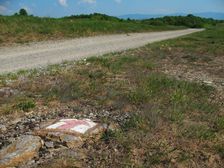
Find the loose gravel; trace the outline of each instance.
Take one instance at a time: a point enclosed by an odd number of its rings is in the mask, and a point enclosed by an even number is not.
[[[72,39],[73,40],[51,41],[45,42],[33,43],[11,47],[4,47],[0,48],[0,73],[4,73],[16,71],[23,69],[28,69],[42,67],[47,65],[60,63],[64,61],[85,59],[85,58],[96,55],[96,56],[112,52],[115,52],[143,46],[149,43],[173,38],[204,30],[202,29],[184,29],[186,30],[168,31],[161,32],[141,33],[124,34],[114,35],[109,35],[92,37]]]

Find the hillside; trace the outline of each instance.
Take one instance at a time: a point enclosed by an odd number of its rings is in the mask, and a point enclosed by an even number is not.
[[[123,15],[119,16],[119,18],[126,19],[130,18],[131,19],[141,20],[146,19],[157,18],[167,16],[187,16],[187,14],[181,13],[174,13],[172,14],[131,14]],[[204,12],[202,13],[193,13],[193,15],[204,18],[210,18],[220,20],[224,20],[224,13],[212,12]]]
[[[145,32],[156,31],[181,29],[189,27],[203,27],[207,24],[210,24],[211,20],[202,19],[195,17],[182,17],[181,19],[173,17],[174,23],[163,21],[165,19],[147,20],[142,21],[130,20],[125,20],[114,17],[109,16],[102,14],[94,13],[96,14],[84,15],[75,15],[62,18],[43,18],[31,16],[26,16],[17,14],[12,16],[0,16],[0,45],[7,45],[15,43],[23,43],[39,41],[60,39],[99,35],[104,34],[118,34],[122,33]],[[194,22],[197,26],[187,23]],[[177,20],[182,20],[177,24],[176,25]],[[211,23],[216,23],[213,19]],[[164,23],[160,24],[162,22]]]
[[[160,18],[155,18],[142,20],[143,23],[151,25],[156,25],[160,26],[164,25],[183,26],[193,28],[200,28],[208,26],[215,25],[218,23],[221,23],[222,21],[215,20],[213,19],[209,19],[203,18],[190,14],[186,16],[167,16]]]
[[[137,21],[132,21],[122,20],[117,18],[104,15],[100,14],[94,14],[90,15],[73,16],[61,18],[43,18],[31,16],[0,16],[0,45],[3,45],[15,43],[23,43],[35,41],[49,40],[56,39],[71,38],[88,36],[92,36],[104,34],[111,34],[137,32],[155,31],[166,30],[180,29],[182,27],[166,26],[153,26]]]

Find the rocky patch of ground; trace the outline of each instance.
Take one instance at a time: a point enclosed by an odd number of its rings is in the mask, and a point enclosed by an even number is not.
[[[75,102],[73,105],[65,106],[66,107],[61,106],[55,109],[41,108],[38,111],[40,112],[32,112],[26,113],[25,117],[14,118],[13,121],[6,117],[1,117],[0,128],[0,143],[1,141],[0,147],[2,156],[9,151],[7,148],[12,148],[11,146],[14,144],[22,147],[19,149],[15,148],[15,153],[25,148],[19,144],[24,141],[27,146],[25,147],[30,147],[31,144],[35,145],[35,143],[29,143],[23,140],[29,140],[35,139],[36,135],[40,140],[41,138],[42,146],[38,146],[38,150],[36,149],[32,156],[25,158],[20,154],[15,155],[20,157],[18,160],[7,161],[10,159],[3,159],[4,163],[0,164],[3,167],[7,167],[7,163],[11,166],[15,166],[20,165],[20,167],[34,167],[39,166],[55,158],[61,158],[61,150],[66,152],[62,154],[69,153],[74,153],[74,159],[81,157],[82,153],[81,149],[86,140],[78,136],[74,136],[74,134],[66,133],[66,134],[48,130],[48,131],[42,129],[51,123],[51,124],[57,121],[61,118],[74,118],[78,119],[87,118],[99,122],[99,118],[111,118],[110,123],[113,122],[119,123],[120,121],[124,122],[130,117],[128,113],[121,114],[118,110],[111,113],[111,110],[99,110],[89,105],[85,104],[77,106]],[[105,123],[100,126],[103,132],[108,129],[113,129],[109,123]],[[90,138],[96,139],[95,135]],[[9,154],[13,156],[14,154]]]
[[[0,167],[3,168],[16,166],[25,167],[31,167],[39,165],[45,162],[49,159],[52,159],[56,156],[58,156],[61,150],[67,150],[71,152],[77,153],[77,149],[83,146],[85,140],[91,138],[96,139],[97,134],[99,138],[103,132],[111,128],[106,124],[98,124],[88,119],[81,120],[73,119],[62,119],[60,120],[55,120],[47,121],[47,123],[43,123],[41,127],[37,127],[29,128],[29,132],[25,132],[25,127],[21,128],[25,123],[20,122],[15,123],[20,125],[20,129],[24,132],[18,132],[17,133],[18,129],[15,130],[17,138],[14,136],[12,130],[8,131],[8,126],[4,126],[5,128],[2,132],[1,138],[4,139],[2,148],[0,151]],[[35,119],[33,117],[33,124],[35,123]],[[9,134],[6,134],[7,129]]]

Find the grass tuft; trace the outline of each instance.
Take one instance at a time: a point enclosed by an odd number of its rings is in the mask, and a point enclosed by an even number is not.
[[[33,109],[36,105],[34,101],[32,100],[25,100],[27,101],[23,101],[19,103],[16,105],[18,109],[22,110],[26,112],[27,112],[31,109]]]

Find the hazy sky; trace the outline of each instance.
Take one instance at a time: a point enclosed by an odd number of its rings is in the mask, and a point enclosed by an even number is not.
[[[144,14],[158,14],[187,13],[210,12],[224,12],[224,0],[0,0],[0,14],[8,15],[17,12],[21,8],[27,9],[30,14],[41,16],[45,16],[58,17],[68,15],[86,13],[91,13],[95,12],[108,14],[117,16],[125,14],[137,14],[135,13]]]

